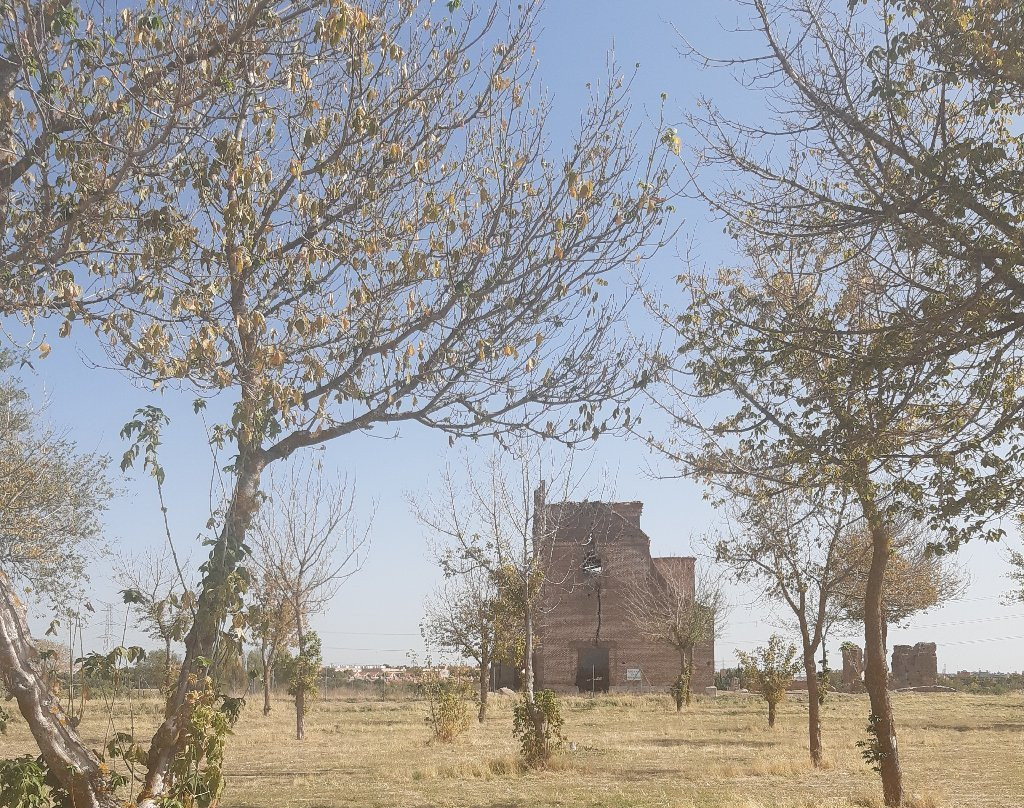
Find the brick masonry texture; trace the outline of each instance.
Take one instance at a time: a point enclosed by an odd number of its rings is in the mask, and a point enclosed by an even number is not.
[[[912,646],[908,645],[897,645],[893,646],[891,673],[891,685],[896,688],[934,686],[937,682],[937,656],[935,643],[919,642]]]
[[[913,645],[894,645],[892,653],[892,659],[889,678],[889,688],[894,689],[913,687],[934,687],[937,683],[937,652],[935,643],[920,642]],[[862,674],[864,663],[862,648],[849,642],[843,646],[843,687],[849,692],[863,691]]]
[[[843,664],[842,679],[843,689],[847,692],[858,692],[863,691],[863,675],[864,661],[862,648],[852,643],[844,643],[842,650]]]
[[[535,549],[545,574],[538,617],[538,646],[535,656],[537,686],[563,692],[576,692],[578,663],[599,648],[608,652],[608,690],[615,691],[664,690],[672,685],[679,673],[680,663],[677,651],[639,636],[627,613],[627,593],[630,582],[648,577],[655,568],[679,564],[687,573],[693,587],[695,558],[689,557],[651,558],[649,538],[640,527],[643,502],[591,502],[543,503],[543,491],[538,491]],[[714,681],[714,641],[695,649],[692,691],[699,692]],[[628,669],[640,669],[641,681],[627,681]],[[595,688],[604,689],[603,678]]]

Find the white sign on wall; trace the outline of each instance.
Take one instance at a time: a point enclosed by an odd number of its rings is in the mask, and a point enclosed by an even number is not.
[[[641,669],[635,668],[627,668],[626,673],[626,681],[642,681],[642,674]]]

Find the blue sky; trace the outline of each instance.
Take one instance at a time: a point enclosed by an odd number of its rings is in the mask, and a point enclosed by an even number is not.
[[[760,103],[724,74],[700,70],[678,54],[681,33],[703,49],[735,55],[756,46],[756,39],[733,30],[743,27],[745,8],[726,0],[686,3],[657,0],[548,0],[538,41],[539,76],[554,98],[554,140],[571,127],[587,97],[586,82],[604,77],[607,54],[613,48],[619,65],[628,71],[640,63],[633,90],[636,121],[649,134],[665,92],[669,120],[680,120],[699,94],[711,96],[724,107],[755,115]],[[440,578],[428,557],[423,531],[410,514],[405,494],[435,487],[445,463],[460,460],[443,435],[409,425],[396,437],[351,436],[335,442],[323,454],[325,467],[355,479],[360,509],[366,516],[377,503],[370,554],[361,572],[346,583],[327,613],[312,621],[323,638],[325,660],[336,663],[406,662],[411,651],[423,656],[418,630],[422,601]],[[201,422],[191,411],[190,396],[136,389],[117,371],[103,367],[103,357],[87,334],[79,333],[71,342],[50,336],[53,352],[28,383],[49,401],[48,419],[77,435],[81,448],[108,453],[118,461],[125,447],[117,433],[139,405],[157,403],[173,417],[162,452],[172,530],[179,545],[193,545],[209,514],[210,461]],[[960,555],[973,583],[961,601],[918,617],[907,629],[892,629],[889,643],[937,641],[940,669],[1024,670],[1024,604],[1005,605],[1001,597],[1006,588],[1004,549],[970,544]],[[636,442],[602,437],[589,459],[594,473],[614,478],[616,499],[645,501],[643,524],[656,555],[700,554],[695,539],[716,529],[716,517],[691,481],[653,478],[646,471],[655,460]],[[162,541],[162,526],[152,479],[137,473],[119,480],[120,493],[107,513],[107,535],[113,547],[140,549]],[[643,268],[649,283],[670,292],[684,249],[700,263],[712,266],[732,260],[731,245],[697,203],[685,202],[679,211],[684,223],[677,243]],[[733,650],[761,643],[782,624],[749,592],[734,589],[732,620],[716,647],[717,664],[732,664]],[[88,591],[94,603],[115,602],[116,623],[125,617],[106,564],[96,564],[91,572]],[[96,616],[86,635],[95,641],[103,631],[103,620]],[[830,639],[836,661],[841,635]],[[48,621],[39,613],[33,623],[39,628]],[[193,561],[205,555],[194,548]],[[43,325],[42,334],[57,326]]]

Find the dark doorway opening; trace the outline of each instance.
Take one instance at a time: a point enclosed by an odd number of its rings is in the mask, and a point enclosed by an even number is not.
[[[577,689],[582,693],[608,692],[609,686],[609,649],[601,647],[590,646],[578,649],[578,660],[576,680]]]
[[[500,662],[495,662],[491,664],[490,675],[490,689],[492,692],[503,688],[507,688],[518,691],[520,689],[522,681],[521,673],[518,666]]]

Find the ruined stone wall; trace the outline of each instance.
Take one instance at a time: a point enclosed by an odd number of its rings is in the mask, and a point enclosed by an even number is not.
[[[921,642],[913,646],[905,645],[894,645],[892,653],[891,684],[895,689],[910,687],[931,687],[937,685],[937,656],[935,643],[927,643]]]
[[[858,692],[864,689],[863,683],[864,655],[861,647],[852,643],[844,643],[842,647],[843,666],[842,677],[842,684],[844,692]]]
[[[608,650],[608,689],[613,691],[669,688],[681,669],[678,654],[671,648],[640,638],[628,615],[627,595],[630,582],[648,577],[652,569],[649,540],[640,527],[641,502],[626,503],[565,503],[548,506],[547,517],[550,532],[546,540],[539,537],[537,549],[546,573],[538,619],[538,646],[536,656],[536,675],[538,686],[563,691],[576,691],[578,659],[594,647]],[[695,672],[692,686],[695,691],[713,683],[713,642],[694,651]],[[640,681],[627,680],[627,670],[640,669]],[[671,560],[688,566],[692,577],[694,558]],[[600,574],[588,574],[586,568],[600,564]]]

